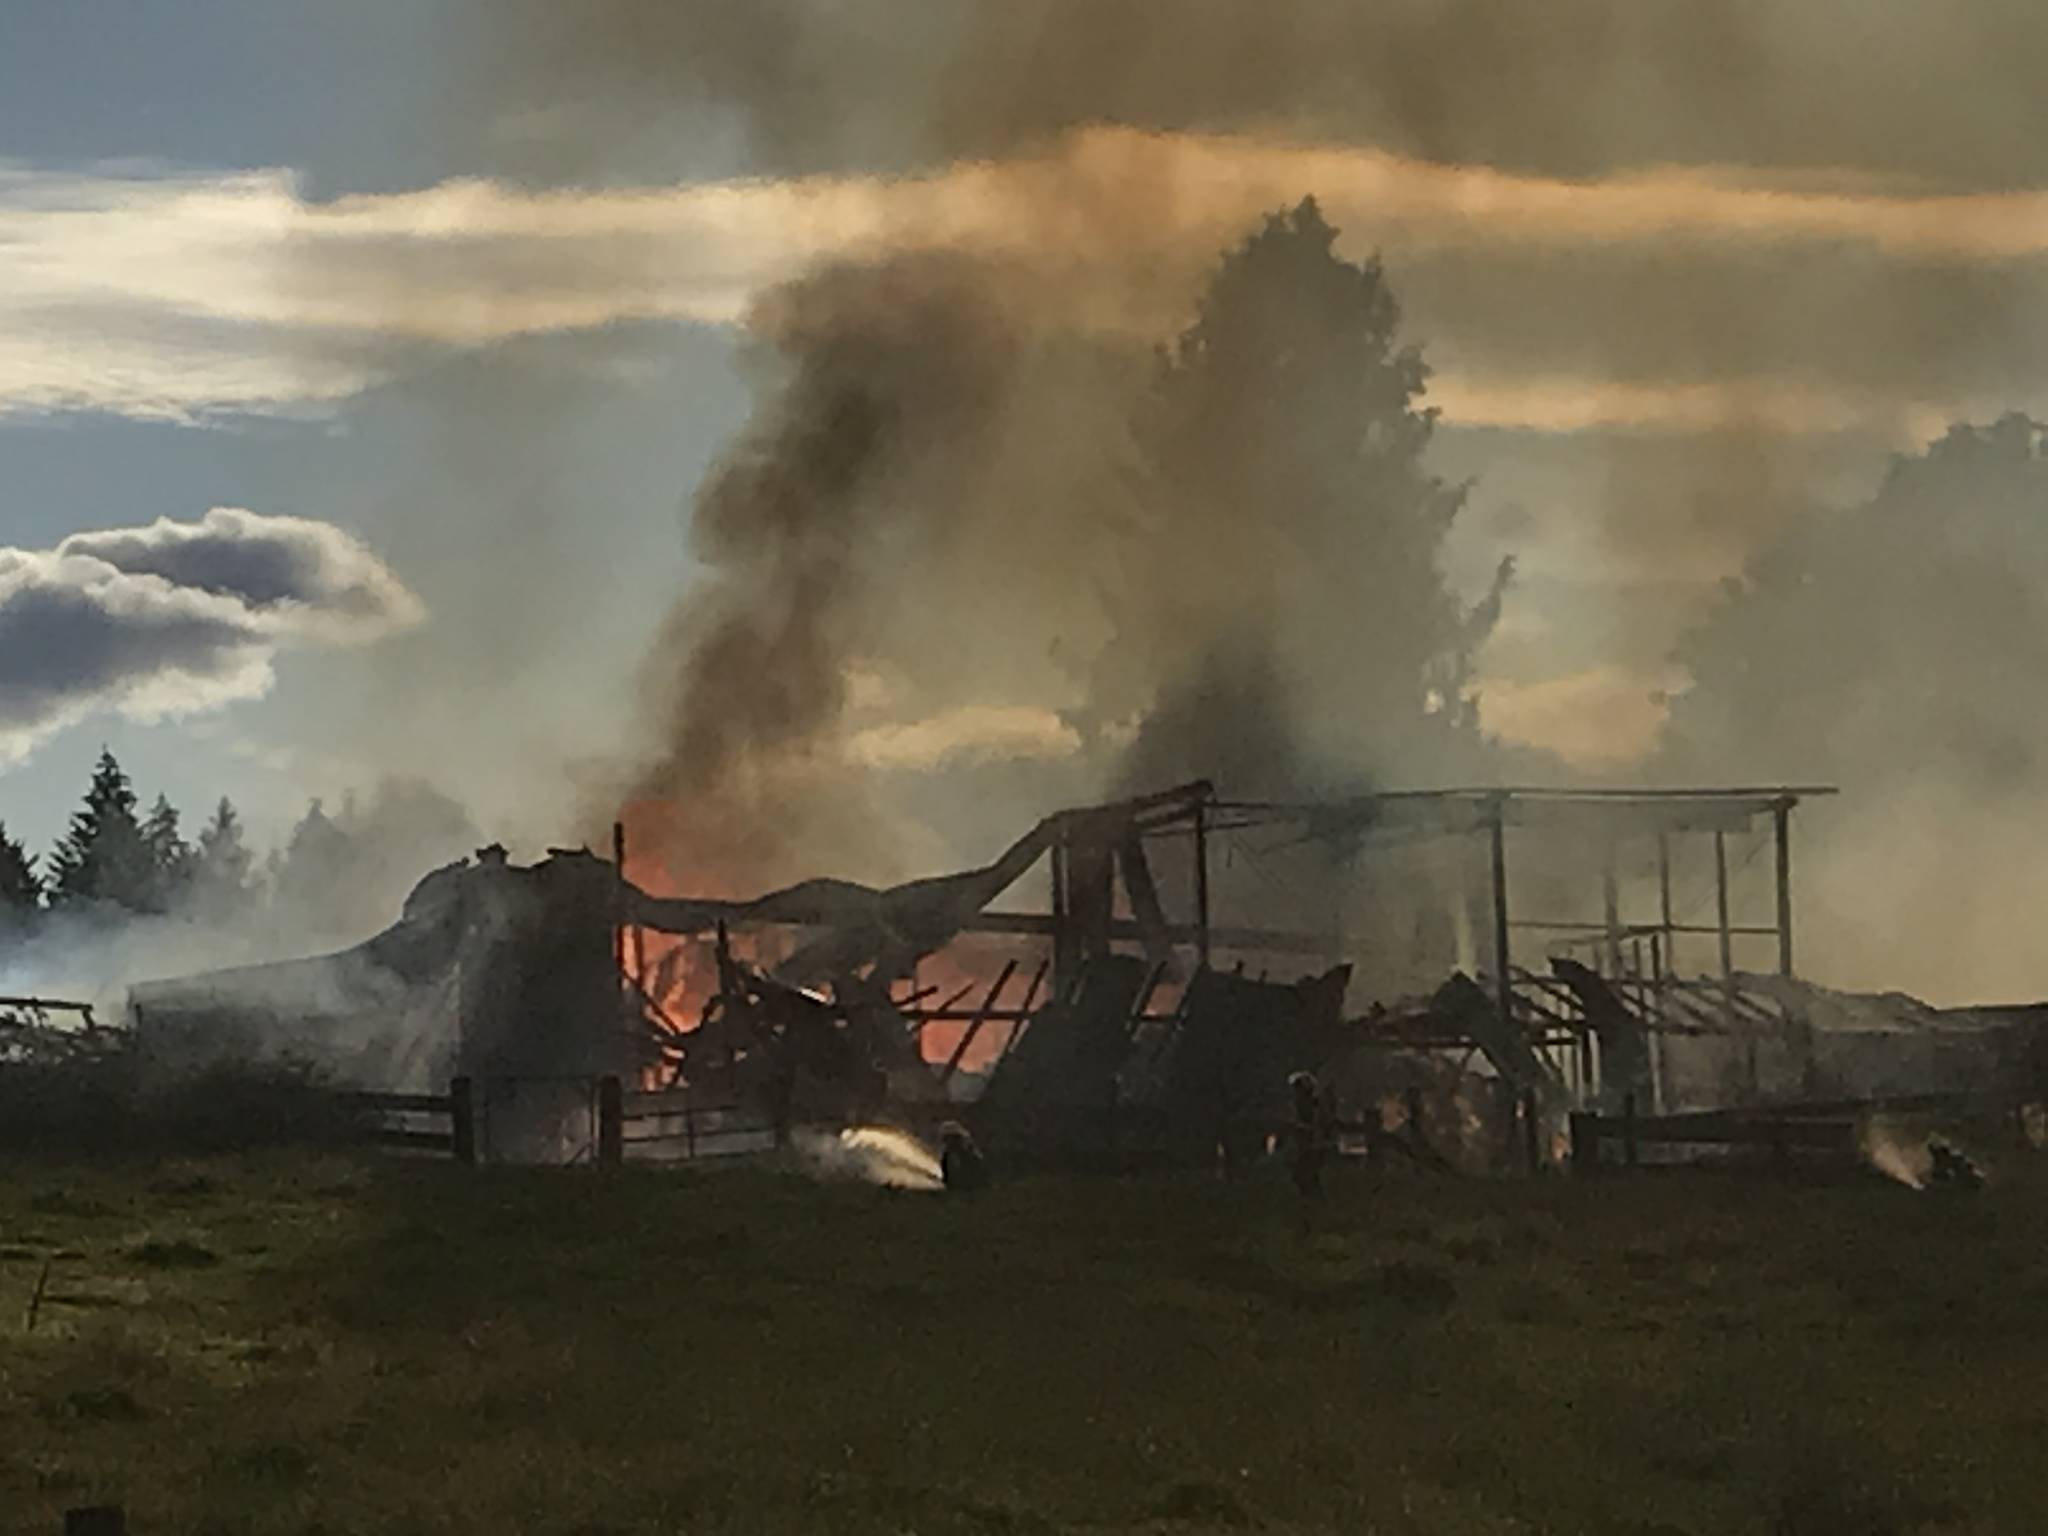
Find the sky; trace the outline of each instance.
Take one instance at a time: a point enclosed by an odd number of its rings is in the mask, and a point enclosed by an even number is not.
[[[83,625],[107,651],[97,673],[56,678],[0,660],[0,821],[39,848],[57,835],[102,745],[194,816],[226,793],[267,841],[305,808],[396,773],[428,779],[532,845],[567,830],[579,783],[631,728],[631,675],[691,572],[689,497],[747,411],[752,378],[736,325],[754,294],[822,259],[902,245],[1006,252],[1022,206],[1072,209],[1026,252],[1143,274],[1225,246],[1263,212],[1315,192],[1354,257],[1378,251],[1431,366],[1438,470],[1475,485],[1446,557],[1452,581],[1474,596],[1509,552],[1520,583],[1482,662],[1485,724],[1598,774],[1623,775],[1654,746],[1672,641],[1780,519],[1814,500],[1850,500],[1949,420],[2048,406],[2048,138],[2030,113],[2048,28],[2024,5],[1567,3],[1511,18],[1455,0],[1386,6],[1371,33],[1350,9],[1301,0],[1287,34],[1269,6],[1023,3],[990,27],[866,5],[671,8],[595,0],[567,33],[529,0],[0,1],[0,607]],[[264,581],[190,577],[194,528]],[[906,716],[877,739],[929,741],[933,723]],[[1102,217],[1142,185],[1145,219]],[[1015,733],[999,709],[969,725]]]

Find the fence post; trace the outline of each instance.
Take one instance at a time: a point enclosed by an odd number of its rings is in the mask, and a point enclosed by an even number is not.
[[[1629,1093],[1623,1098],[1623,1139],[1625,1164],[1631,1167],[1637,1166],[1639,1162],[1635,1094]]]
[[[1569,1117],[1572,1170],[1574,1174],[1589,1174],[1597,1168],[1599,1155],[1600,1117],[1594,1113],[1574,1110]]]
[[[449,1089],[451,1121],[451,1144],[454,1159],[461,1165],[474,1165],[476,1161],[475,1108],[473,1081],[469,1076],[458,1076],[451,1081]]]
[[[697,1156],[697,1134],[693,1087],[686,1085],[684,1091],[684,1109],[686,1157],[693,1162]]]
[[[1423,1119],[1423,1098],[1420,1088],[1411,1086],[1404,1092],[1404,1108],[1406,1119],[1406,1128],[1410,1142],[1418,1151],[1427,1154],[1430,1149],[1424,1130]]]
[[[599,1080],[598,1111],[598,1160],[602,1165],[617,1166],[623,1163],[623,1094],[621,1079],[615,1075],[606,1075]]]
[[[1534,1090],[1525,1088],[1520,1095],[1521,1128],[1527,1172],[1534,1176],[1543,1166],[1540,1149],[1539,1104]]]
[[[68,1509],[64,1516],[64,1536],[126,1536],[125,1512],[122,1506],[93,1506]]]

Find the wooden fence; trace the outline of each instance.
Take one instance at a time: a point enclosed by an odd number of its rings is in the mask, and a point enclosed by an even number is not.
[[[347,1091],[338,1096],[344,1104],[362,1116],[365,1138],[371,1145],[396,1149],[447,1154],[464,1165],[476,1162],[476,1096],[473,1081],[466,1076],[453,1079],[446,1095]]]
[[[708,1101],[693,1090],[628,1091],[618,1076],[587,1079],[594,1089],[595,1133],[591,1151],[597,1164],[616,1165],[629,1160],[688,1160],[749,1152],[786,1143],[789,1126],[778,1127],[754,1106],[735,1101]],[[445,1094],[346,1092],[340,1099],[362,1117],[364,1139],[373,1146],[446,1155],[465,1165],[479,1162],[479,1114],[487,1109],[488,1093],[469,1077],[457,1077]]]
[[[736,1155],[759,1150],[764,1139],[771,1147],[786,1143],[791,1126],[777,1124],[756,1106],[737,1101],[705,1100],[696,1090],[685,1088],[624,1093],[620,1111],[622,1154],[627,1157],[667,1160]]]
[[[1859,1155],[1865,1126],[1876,1115],[1933,1115],[2007,1119],[2020,1115],[2020,1107],[1980,1095],[1934,1094],[1917,1096],[1712,1110],[1644,1117],[1635,1113],[1633,1095],[1626,1098],[1620,1116],[1577,1111],[1570,1116],[1570,1156],[1573,1172],[1591,1172],[1601,1167],[1603,1147],[1617,1147],[1624,1166],[1639,1166],[1645,1147],[1742,1148],[1766,1151],[1783,1160],[1795,1153],[1852,1157]]]

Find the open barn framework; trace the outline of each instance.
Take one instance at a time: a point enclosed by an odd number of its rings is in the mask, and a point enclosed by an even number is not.
[[[879,973],[946,1083],[979,1042],[999,1041],[994,1068],[1042,1003],[1070,996],[1091,968],[1116,956],[1141,958],[1148,970],[1123,1022],[1126,1031],[1174,1029],[1190,978],[1212,968],[1278,970],[1346,966],[1357,1040],[1377,1046],[1481,1053],[1496,1069],[1580,1102],[1597,1096],[1604,1075],[1662,1101],[1657,1035],[1741,1037],[1755,1077],[1755,1038],[1784,1030],[1785,997],[1758,977],[1794,978],[1793,816],[1801,801],[1834,793],[1826,786],[1648,789],[1468,788],[1386,791],[1321,802],[1234,801],[1202,783],[1048,816],[988,868],[878,892],[817,881],[749,903],[631,899],[670,933],[770,927],[788,931],[782,974],[810,985],[857,964]],[[1426,955],[1400,937],[1399,927],[1435,907],[1459,937]],[[1738,907],[1738,875],[1767,850],[1770,884]],[[620,966],[631,975],[639,948],[621,929]],[[1378,963],[1399,948],[1407,978]],[[1400,876],[1419,860],[1434,878]],[[1478,996],[1490,1000],[1492,1019],[1475,1016]]]

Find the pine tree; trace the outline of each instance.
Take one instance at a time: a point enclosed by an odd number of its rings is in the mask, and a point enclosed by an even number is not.
[[[193,886],[202,908],[214,915],[227,915],[246,905],[252,897],[251,876],[255,858],[244,840],[240,819],[230,800],[221,798],[212,817],[200,833],[193,863]]]
[[[337,892],[346,883],[352,861],[353,846],[349,834],[326,813],[322,801],[315,799],[294,830],[275,875],[274,901],[300,922],[322,927],[336,902]]]
[[[51,902],[60,906],[108,904],[137,912],[151,909],[154,895],[154,860],[136,813],[137,801],[132,784],[110,751],[103,748],[82,807],[73,814],[69,830],[52,856]]]
[[[43,882],[35,868],[35,862],[20,841],[9,837],[0,824],[0,926],[17,926],[40,907],[44,896]]]
[[[1132,521],[1126,558],[1102,578],[1118,612],[1145,615],[1126,634],[1201,636],[1161,691],[1153,647],[1111,643],[1098,660],[1085,732],[1141,716],[1147,721],[1131,761],[1135,779],[1150,785],[1206,773],[1275,793],[1295,793],[1324,770],[1415,773],[1418,759],[1476,751],[1469,662],[1458,658],[1486,630],[1507,582],[1468,614],[1444,580],[1440,554],[1466,491],[1433,475],[1427,460],[1436,414],[1422,403],[1429,372],[1419,352],[1399,341],[1399,310],[1378,260],[1347,261],[1313,198],[1274,216],[1223,260],[1201,298],[1193,322],[1160,356],[1156,387],[1134,427],[1149,468],[1144,517]]]
[[[143,825],[142,834],[150,854],[152,878],[150,908],[155,911],[166,911],[178,905],[188,891],[194,870],[194,850],[182,837],[179,814],[164,795],[160,794]]]

